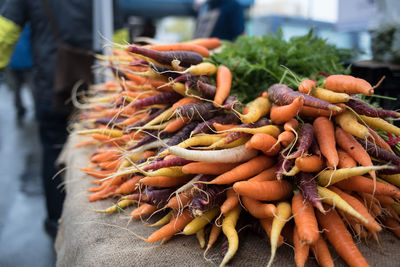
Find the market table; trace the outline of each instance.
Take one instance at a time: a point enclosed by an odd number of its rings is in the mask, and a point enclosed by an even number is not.
[[[187,236],[179,235],[162,245],[146,243],[135,236],[148,237],[155,229],[144,226],[143,221],[129,221],[129,212],[116,214],[99,214],[92,211],[94,209],[104,209],[115,203],[115,199],[89,203],[87,189],[92,186],[90,177],[77,169],[87,166],[91,148],[87,147],[77,149],[73,147],[82,137],[71,133],[58,162],[65,164],[66,168],[65,177],[65,189],[67,194],[55,246],[57,254],[57,266],[61,267],[68,266],[201,266],[218,266],[222,258],[220,254],[220,243],[216,243],[214,248],[206,255],[210,261],[206,261],[203,257],[204,250],[200,249],[197,239],[193,236]],[[359,242],[358,247],[371,266],[400,266],[400,240],[390,233],[384,231],[379,234],[380,245],[371,239],[366,246],[364,241]],[[241,241],[238,252],[228,266],[266,266],[269,259],[270,247],[266,241],[249,232]],[[279,248],[273,266],[294,266],[294,254],[291,247],[285,245]],[[344,262],[333,252],[336,266],[345,266]],[[312,258],[307,261],[307,266],[317,266]],[[154,223],[157,216],[149,220]]]

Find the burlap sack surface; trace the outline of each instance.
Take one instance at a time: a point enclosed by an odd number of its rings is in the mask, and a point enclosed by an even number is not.
[[[60,159],[67,167],[65,182],[67,195],[65,203],[59,231],[56,241],[57,261],[57,267],[74,266],[209,266],[218,266],[222,258],[220,254],[221,242],[215,244],[215,248],[210,251],[206,256],[212,260],[207,262],[203,257],[204,250],[200,249],[197,239],[193,236],[178,235],[163,245],[145,243],[132,233],[146,238],[156,229],[147,227],[140,221],[129,221],[129,214],[132,208],[128,209],[125,213],[107,215],[95,213],[89,209],[104,209],[115,203],[115,200],[104,200],[89,204],[87,189],[92,186],[90,179],[76,168],[87,166],[90,153],[90,148],[71,149],[80,137],[71,135]],[[384,232],[379,234],[381,246],[369,239],[369,248],[363,241],[358,246],[363,254],[367,259],[371,266],[400,266],[400,242],[392,233]],[[241,241],[238,252],[228,266],[266,266],[269,259],[270,247],[266,241],[249,232]],[[292,248],[285,245],[279,248],[273,266],[294,266],[294,254]],[[333,252],[336,266],[345,266],[344,262]],[[313,258],[307,261],[307,266],[317,266]],[[149,222],[154,222],[157,218],[152,218]]]

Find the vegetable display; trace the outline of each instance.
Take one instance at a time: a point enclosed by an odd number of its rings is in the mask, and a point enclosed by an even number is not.
[[[185,43],[144,47],[133,45],[115,51],[112,57],[100,57],[113,72],[112,80],[92,86],[82,105],[82,109],[76,118],[74,134],[86,136],[76,147],[92,146],[94,152],[90,158],[90,165],[80,170],[93,177],[88,199],[92,202],[113,197],[116,204],[104,210],[95,210],[100,213],[129,212],[132,219],[143,219],[155,213],[162,213],[161,219],[150,226],[158,228],[148,237],[142,238],[147,242],[179,242],[178,233],[196,236],[201,248],[206,247],[206,254],[221,236],[226,237],[219,265],[224,266],[235,259],[235,254],[240,248],[243,219],[252,218],[269,239],[271,248],[268,266],[279,256],[279,247],[285,242],[293,245],[295,252],[294,263],[303,267],[312,253],[320,266],[333,266],[334,262],[327,244],[331,245],[339,256],[350,266],[365,266],[369,265],[352,239],[356,237],[379,240],[378,233],[387,228],[400,238],[400,156],[385,140],[399,135],[400,129],[385,120],[398,117],[398,112],[375,110],[354,94],[373,95],[375,87],[361,79],[343,74],[346,70],[339,63],[339,51],[310,33],[285,44],[281,35],[251,40],[251,37],[242,37],[235,43],[227,45],[220,53],[210,51],[221,44],[217,38],[195,40]],[[332,74],[315,81],[313,75],[320,71]],[[276,65],[260,66],[258,61],[260,56]],[[297,78],[287,79],[287,69],[279,65],[285,65]],[[253,78],[256,89],[248,85]],[[249,69],[244,76],[240,72],[244,68]],[[257,47],[248,47],[253,42],[257,43]],[[232,64],[227,64],[226,57],[230,58]],[[290,56],[297,53],[296,61]]]

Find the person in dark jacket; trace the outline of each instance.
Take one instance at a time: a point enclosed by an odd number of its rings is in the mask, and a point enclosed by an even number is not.
[[[36,117],[39,125],[39,134],[42,147],[42,177],[46,201],[47,217],[45,223],[46,230],[55,235],[63,204],[65,193],[60,186],[62,182],[61,176],[56,174],[58,170],[54,164],[67,137],[67,120],[69,114],[61,113],[53,106],[54,86],[54,72],[56,61],[56,53],[57,49],[55,35],[51,25],[55,25],[60,40],[69,45],[80,49],[91,50],[93,46],[92,19],[93,1],[69,0],[39,0],[35,1],[25,0],[8,0],[0,11],[0,70],[6,66],[23,27],[29,22],[31,27],[31,40],[34,65],[33,74],[33,93]],[[54,19],[54,24],[50,22],[48,14],[45,10],[44,4],[49,7]]]

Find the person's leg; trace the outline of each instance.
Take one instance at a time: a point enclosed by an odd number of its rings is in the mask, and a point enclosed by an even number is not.
[[[13,93],[14,95],[14,105],[16,109],[17,113],[17,119],[21,119],[25,113],[25,109],[22,102],[21,93],[21,89],[25,78],[23,70],[17,70],[8,68],[6,72],[6,81],[9,88]]]

